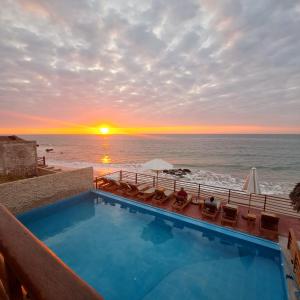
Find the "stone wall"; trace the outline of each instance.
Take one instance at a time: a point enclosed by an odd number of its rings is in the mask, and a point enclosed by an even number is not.
[[[0,175],[27,176],[33,176],[37,175],[37,160],[36,141],[24,141],[22,142],[18,141],[16,142],[4,142],[0,143]]]
[[[33,208],[57,201],[67,197],[75,195],[93,188],[93,167],[80,169],[47,175],[6,183],[0,184],[0,203],[6,206],[12,213],[16,214],[24,212]]]

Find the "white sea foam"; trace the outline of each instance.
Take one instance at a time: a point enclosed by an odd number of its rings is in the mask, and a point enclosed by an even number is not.
[[[241,190],[244,183],[244,179],[235,177],[229,174],[222,174],[204,170],[200,169],[193,169],[191,173],[186,175],[179,179],[208,185],[232,189]],[[144,171],[141,164],[108,164],[100,163],[68,161],[58,160],[47,160],[48,165],[54,165],[69,168],[76,168],[93,167],[95,174],[103,174],[117,171],[121,170],[141,173],[154,174],[150,171]],[[285,184],[274,184],[270,182],[261,181],[260,184],[261,190],[263,194],[282,195],[286,195],[289,193],[290,187]],[[178,179],[176,176],[162,173],[159,175],[168,178]]]

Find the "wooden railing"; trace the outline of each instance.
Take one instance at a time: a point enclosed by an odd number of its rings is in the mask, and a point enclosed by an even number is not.
[[[290,251],[291,259],[291,261],[293,265],[293,273],[294,271],[296,281],[299,287],[300,287],[300,251],[295,234],[292,228],[289,231],[287,247]]]
[[[53,253],[11,214],[4,206],[0,205],[0,293],[1,299],[18,300],[25,299],[44,300],[99,300],[103,299],[95,290],[82,280]]]
[[[160,186],[166,189],[177,191],[182,187],[189,193],[193,193],[203,199],[212,196],[212,195],[221,200],[226,202],[249,207],[250,209],[254,209],[291,216],[293,217],[300,218],[300,214],[294,210],[291,200],[286,198],[269,195],[259,194],[248,194],[240,190],[230,189],[187,181],[179,179],[174,179],[146,174],[130,172],[121,170],[103,175],[105,176],[114,178],[118,180],[128,181],[136,184],[147,183],[152,186]],[[100,177],[96,177],[95,182],[96,188]]]
[[[41,157],[38,157],[37,160],[38,166],[46,166],[46,160],[45,156]]]

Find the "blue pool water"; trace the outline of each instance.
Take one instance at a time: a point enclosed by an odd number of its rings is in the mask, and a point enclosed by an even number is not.
[[[129,300],[142,299],[192,299],[220,299],[225,300],[240,299],[287,300],[280,250],[276,244],[180,216],[100,192],[89,192],[52,205],[36,209],[22,215],[19,218],[34,234],[46,244],[68,265],[82,278],[97,290],[106,300],[121,299]]]

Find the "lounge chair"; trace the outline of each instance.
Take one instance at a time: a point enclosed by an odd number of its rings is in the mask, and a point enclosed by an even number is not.
[[[107,178],[103,177],[101,177],[100,180],[97,181],[97,187],[100,188],[108,184],[109,182]]]
[[[118,182],[117,183],[118,187],[117,185],[113,190],[115,192],[122,195],[125,194],[131,190],[131,187],[125,182],[120,181]]]
[[[170,190],[163,190],[165,191],[160,190],[156,190],[155,194],[153,195],[152,200],[153,202],[160,205],[171,199],[175,196],[175,192]]]
[[[221,206],[221,202],[217,200],[215,200],[216,205],[208,200],[209,201],[204,201],[202,212],[202,216],[210,219],[215,220],[217,216],[220,211]]]
[[[261,214],[260,225],[260,229],[261,233],[271,234],[276,236],[277,238],[278,234],[278,227],[280,218],[274,214],[270,213],[262,212]]]
[[[141,200],[148,200],[152,198],[155,193],[156,189],[153,187],[148,189],[147,189],[143,191],[139,192],[139,194],[137,194],[137,198]]]
[[[98,183],[98,188],[103,189],[107,188],[113,185],[111,181],[109,181],[111,180],[106,178],[102,180],[101,183]]]
[[[192,195],[190,194],[188,194],[187,198],[182,202],[178,202],[177,199],[174,200],[172,204],[172,208],[177,211],[182,211],[192,200]]]
[[[141,193],[146,190],[150,188],[149,185],[150,184],[145,183],[137,185],[133,184],[128,182],[127,184],[129,185],[131,189],[130,191],[126,191],[125,194],[126,196],[133,197],[137,196],[140,192]]]
[[[118,182],[115,180],[111,179],[107,179],[108,183],[102,186],[101,185],[101,189],[105,190],[106,191],[113,191],[119,188],[120,188],[120,186],[119,182]]]
[[[227,223],[228,224],[232,226],[234,226],[237,224],[238,218],[238,206],[230,204],[227,204],[223,206],[223,211],[221,219],[221,224],[223,225]]]

